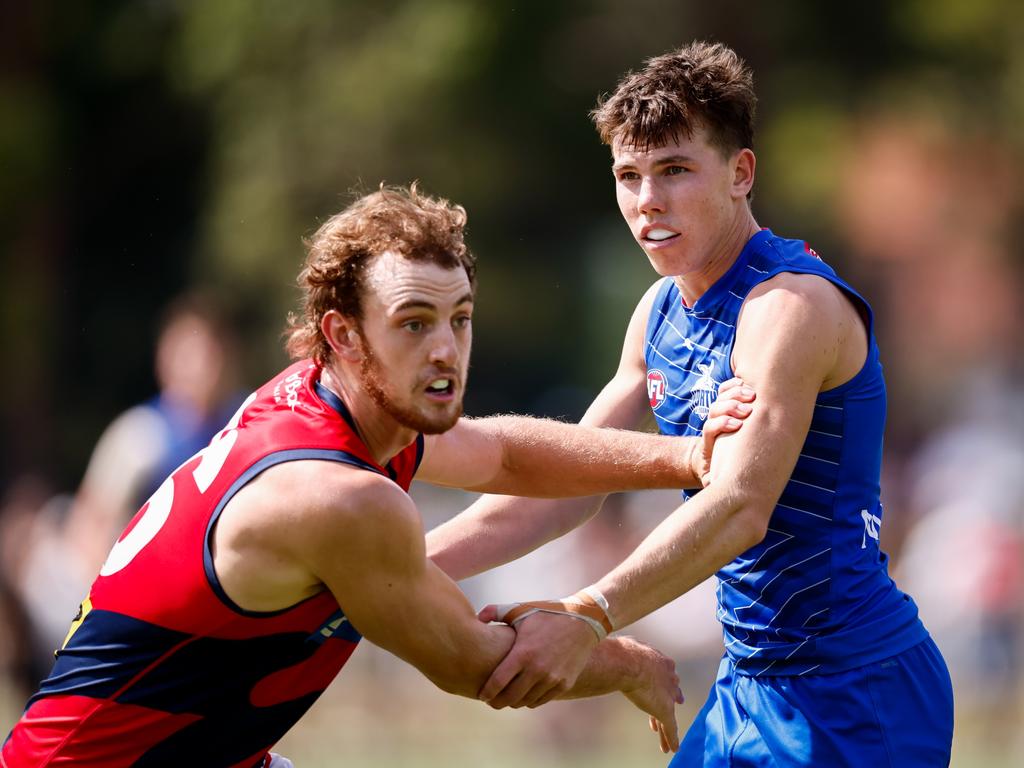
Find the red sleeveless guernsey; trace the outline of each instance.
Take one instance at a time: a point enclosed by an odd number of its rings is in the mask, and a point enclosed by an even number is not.
[[[320,370],[307,360],[289,367],[250,397],[208,447],[179,467],[141,508],[113,548],[80,611],[52,669],[0,751],[0,764],[7,768],[75,765],[84,768],[195,766],[246,768],[262,765],[271,746],[304,714],[346,662],[361,637],[327,590],[289,608],[269,613],[248,612],[233,604],[221,588],[213,567],[209,538],[218,515],[235,493],[261,472],[277,463],[307,459],[336,461],[384,474],[407,491],[422,454],[422,436],[383,467],[375,463],[340,399],[318,383]]]

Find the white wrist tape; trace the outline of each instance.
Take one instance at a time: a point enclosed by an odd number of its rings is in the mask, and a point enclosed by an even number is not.
[[[497,605],[498,620],[513,626],[527,617],[538,612],[561,614],[584,621],[592,628],[599,640],[604,639],[614,628],[608,613],[608,603],[602,593],[593,587],[589,587],[571,596],[561,600],[547,601],[534,601]]]

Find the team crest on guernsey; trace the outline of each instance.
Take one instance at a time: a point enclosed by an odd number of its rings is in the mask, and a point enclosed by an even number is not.
[[[647,377],[647,391],[651,408],[655,410],[664,403],[666,398],[667,384],[667,379],[665,375],[662,371],[656,369],[648,370]]]
[[[712,404],[717,397],[718,383],[711,374],[714,367],[714,361],[708,364],[700,363],[696,364],[700,374],[691,391],[690,405],[694,414],[703,421],[707,419]]]

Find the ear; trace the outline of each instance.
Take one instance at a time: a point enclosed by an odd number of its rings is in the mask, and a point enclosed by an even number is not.
[[[328,310],[321,320],[321,330],[327,342],[333,351],[339,358],[353,362],[357,362],[363,358],[363,342],[356,323],[353,318],[343,315],[336,310]]]
[[[754,183],[756,164],[756,158],[752,150],[744,148],[735,155],[733,163],[734,171],[733,186],[733,194],[738,198],[746,198]]]

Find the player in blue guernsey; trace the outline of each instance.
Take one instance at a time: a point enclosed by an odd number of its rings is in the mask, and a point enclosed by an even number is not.
[[[642,298],[630,322],[618,371],[584,416],[585,423],[635,429],[649,415],[666,435],[699,435],[722,384],[736,375],[757,390],[757,403],[742,430],[718,441],[707,487],[689,498],[616,568],[589,588],[613,627],[625,627],[715,574],[726,652],[710,694],[671,764],[677,768],[696,766],[948,766],[953,728],[952,688],[945,663],[921,622],[915,604],[891,579],[878,541],[882,515],[879,484],[886,399],[869,304],[802,241],[784,239],[757,225],[749,202],[757,164],[752,150],[755,103],[751,72],[732,50],[718,44],[696,43],[648,61],[641,71],[627,75],[592,115],[603,140],[611,147],[618,205],[632,233],[661,277]],[[590,499],[567,504],[484,498],[475,507],[429,535],[428,552],[457,579],[512,558],[582,522],[599,505]],[[594,643],[577,621],[566,621],[556,605],[534,614],[531,603],[487,608],[483,615],[517,624],[517,643],[480,692],[494,706],[538,706],[569,684]]]

